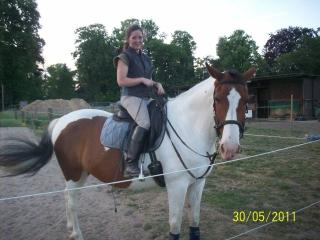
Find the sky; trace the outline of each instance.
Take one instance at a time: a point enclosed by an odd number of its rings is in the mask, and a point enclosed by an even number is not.
[[[255,41],[261,54],[264,45],[271,34],[282,28],[293,26],[305,27],[317,29],[320,25],[320,0],[314,0],[219,0],[133,0],[47,0],[36,0],[38,4],[38,10],[40,14],[40,28],[39,33],[46,43],[43,50],[43,56],[45,60],[45,67],[58,63],[66,63],[69,68],[75,69],[74,60],[71,53],[75,51],[76,34],[74,33],[77,28],[99,23],[104,25],[109,35],[113,29],[120,27],[122,21],[129,18],[144,19],[152,19],[159,28],[159,32],[167,34],[166,42],[170,43],[171,35],[176,30],[186,31],[191,34],[197,45],[195,57],[216,56],[216,45],[220,37],[229,36],[237,29],[242,29]]]

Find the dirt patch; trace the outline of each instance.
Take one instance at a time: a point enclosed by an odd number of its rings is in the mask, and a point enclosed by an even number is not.
[[[49,107],[51,109],[53,113],[67,113],[78,109],[91,108],[91,107],[87,102],[82,99],[75,98],[70,100],[58,99],[40,100],[36,100],[22,108],[21,110],[25,112],[48,112]]]

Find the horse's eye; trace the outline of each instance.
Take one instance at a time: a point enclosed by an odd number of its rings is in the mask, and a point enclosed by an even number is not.
[[[221,99],[215,96],[214,99],[215,102],[219,102],[220,100]]]

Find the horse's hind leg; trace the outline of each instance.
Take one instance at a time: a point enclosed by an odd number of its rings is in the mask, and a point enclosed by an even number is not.
[[[190,240],[199,240],[200,238],[200,231],[199,227],[200,217],[200,211],[201,199],[203,190],[205,183],[205,179],[200,179],[202,180],[197,180],[196,182],[189,186],[187,196],[190,206],[190,213],[189,217],[190,225],[190,233],[189,231]]]
[[[82,187],[84,184],[86,180],[88,175],[86,172],[82,172],[81,177],[78,181],[74,182],[75,181],[70,180],[66,182],[66,190],[65,194],[66,202],[67,227],[70,232],[71,232],[70,239],[80,240],[84,239],[83,238],[79,225],[78,218],[78,211],[77,213],[78,207],[78,194],[79,190],[70,190],[70,189]]]

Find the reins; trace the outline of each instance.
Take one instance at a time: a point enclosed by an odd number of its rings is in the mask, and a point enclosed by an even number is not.
[[[181,163],[186,170],[189,174],[191,176],[196,179],[200,179],[205,177],[205,176],[209,171],[214,163],[217,155],[218,155],[218,152],[217,151],[212,154],[207,153],[206,155],[199,153],[190,147],[180,136],[177,132],[168,118],[166,116],[166,121],[167,121],[170,127],[181,142],[181,143],[191,151],[199,156],[209,159],[210,163],[206,170],[200,177],[196,177],[188,168],[176,147],[172,140],[171,136],[168,129],[167,124],[165,126],[165,130],[173,147],[173,148]],[[164,106],[167,107],[167,105]]]

